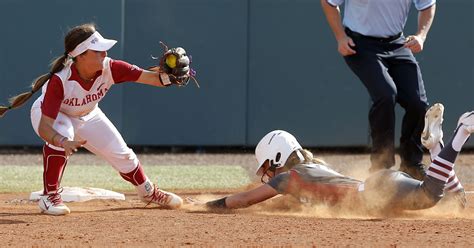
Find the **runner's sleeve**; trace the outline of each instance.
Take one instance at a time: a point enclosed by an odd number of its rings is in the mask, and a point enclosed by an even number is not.
[[[143,71],[143,69],[135,65],[130,64],[124,61],[118,60],[111,60],[110,65],[113,79],[115,84],[126,82],[135,82],[140,76]]]
[[[48,83],[45,95],[43,101],[41,105],[42,114],[43,114],[53,119],[56,119],[60,109],[61,104],[64,98],[64,91],[62,83],[60,79],[57,75],[53,75],[50,79]]]
[[[290,173],[289,171],[287,172],[281,173],[270,179],[270,180],[268,183],[268,185],[275,189],[279,194],[283,194],[287,192],[286,191],[290,177]]]

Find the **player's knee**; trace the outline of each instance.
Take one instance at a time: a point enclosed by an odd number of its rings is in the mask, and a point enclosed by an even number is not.
[[[128,148],[127,148],[125,152],[122,154],[120,155],[122,155],[124,160],[130,161],[134,161],[138,160],[136,155],[132,149]]]
[[[108,159],[119,172],[128,172],[134,170],[139,162],[139,161],[136,155],[133,150],[127,147],[126,149],[123,149],[119,151],[113,152],[108,155]]]

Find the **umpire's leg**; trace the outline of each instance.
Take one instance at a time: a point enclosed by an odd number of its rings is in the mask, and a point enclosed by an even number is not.
[[[400,141],[400,151],[401,163],[400,168],[421,181],[424,176],[422,163],[423,149],[420,139],[424,124],[424,118],[428,105],[426,94],[420,69],[416,60],[409,49],[401,49],[397,54],[389,60],[390,66],[389,72],[393,79],[398,90],[398,102],[405,110],[405,114],[403,118]]]
[[[395,107],[397,95],[397,89],[392,79],[388,73],[386,67],[383,63],[371,49],[364,49],[365,45],[372,45],[370,44],[363,44],[364,41],[357,40],[357,54],[344,57],[346,62],[351,69],[359,78],[363,83],[367,89],[372,101],[372,105],[369,114],[369,118],[372,142],[372,149],[371,160],[372,166],[370,170],[373,172],[379,169],[388,168],[392,167],[395,162],[394,152],[395,118]]]

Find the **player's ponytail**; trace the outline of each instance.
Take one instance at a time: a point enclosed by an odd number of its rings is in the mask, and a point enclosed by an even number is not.
[[[33,81],[31,91],[22,93],[9,99],[9,106],[0,106],[0,117],[2,117],[8,110],[17,108],[21,106],[31,98],[31,96],[41,89],[44,85],[52,76],[54,74],[62,70],[70,59],[75,60],[67,55],[69,52],[74,50],[76,46],[91,36],[96,30],[94,23],[87,23],[73,28],[69,31],[64,40],[65,53],[61,56],[57,58],[51,63],[51,67],[50,72],[42,75],[37,78]]]
[[[291,154],[290,155],[285,164],[286,169],[290,169],[293,167],[298,164],[307,163],[314,163],[323,165],[327,165],[327,163],[323,160],[319,158],[313,156],[313,155],[309,150],[303,149],[299,149],[301,150],[298,150],[305,160],[301,161],[301,157],[297,155],[296,151],[295,151]]]
[[[17,108],[21,106],[25,103],[37,92],[38,92],[51,77],[55,73],[60,71],[64,68],[64,64],[68,56],[64,55],[55,59],[51,64],[51,71],[36,78],[33,82],[31,86],[31,91],[25,92],[13,97],[9,98],[9,106],[0,106],[0,117],[3,117],[8,110]]]

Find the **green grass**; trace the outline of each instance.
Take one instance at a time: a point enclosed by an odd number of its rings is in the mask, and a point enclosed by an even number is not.
[[[237,188],[250,183],[250,179],[244,169],[239,166],[221,166],[217,165],[209,166],[184,166],[146,166],[145,171],[150,179],[164,189],[228,189]],[[134,190],[133,186],[122,178],[110,165],[96,166],[87,166],[71,165],[66,168],[62,181],[61,186],[78,187],[94,187],[107,189],[117,191],[130,191]],[[42,190],[42,178],[43,168],[40,166],[0,166],[0,192],[27,192]]]

